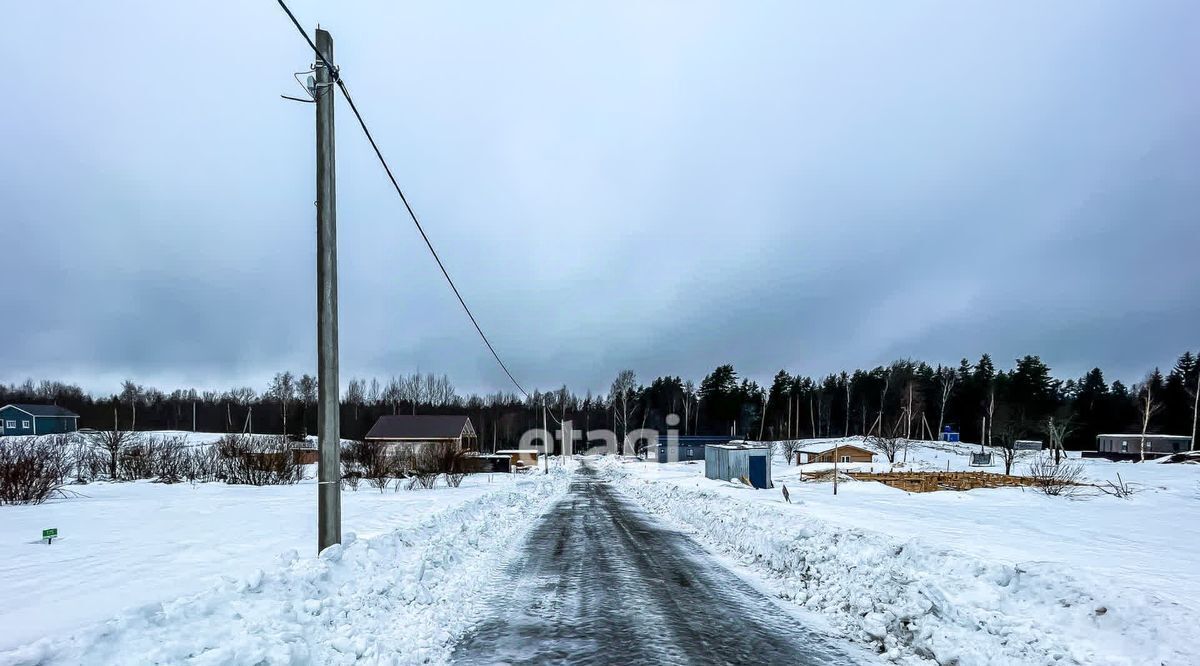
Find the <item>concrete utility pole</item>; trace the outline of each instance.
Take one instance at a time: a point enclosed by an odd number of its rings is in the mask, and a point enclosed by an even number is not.
[[[333,76],[319,57],[315,65],[315,84],[313,94],[316,100],[317,314],[318,372],[318,551],[341,542],[340,484],[340,415],[338,374],[336,212],[335,193],[334,90]],[[316,32],[316,46],[326,62],[333,64],[333,48],[331,34],[318,28]]]

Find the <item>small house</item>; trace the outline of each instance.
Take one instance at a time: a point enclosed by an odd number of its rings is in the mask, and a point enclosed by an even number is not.
[[[854,444],[835,442],[820,442],[798,448],[795,453],[797,465],[816,463],[873,463],[874,452]]]
[[[1140,458],[1143,452],[1149,457],[1158,457],[1189,450],[1191,446],[1191,437],[1178,435],[1148,434],[1144,436],[1144,447],[1142,434],[1099,434],[1097,438],[1097,451],[1101,454],[1112,454],[1116,457]]]
[[[77,431],[79,416],[73,412],[57,405],[20,404],[9,404],[0,408],[0,435],[40,435],[70,433]]]
[[[429,446],[449,444],[459,450],[472,451],[477,450],[477,436],[469,418],[464,415],[386,415],[380,417],[364,438],[367,443],[386,446],[392,453],[409,452],[416,453]]]
[[[657,462],[662,463],[681,461],[697,461],[705,459],[705,447],[710,445],[725,444],[729,443],[732,438],[728,436],[681,436],[671,437],[660,434],[657,445]]]
[[[771,447],[749,444],[742,442],[731,442],[727,444],[710,445],[705,447],[705,476],[710,479],[733,481],[745,478],[755,489],[773,488],[771,476]]]
[[[507,473],[511,471],[511,459],[509,455],[495,454],[472,454],[466,458],[467,469],[471,472],[476,473]]]
[[[510,459],[510,468],[515,469],[526,467],[537,467],[539,450],[535,449],[506,449],[496,451],[494,454],[506,456]]]

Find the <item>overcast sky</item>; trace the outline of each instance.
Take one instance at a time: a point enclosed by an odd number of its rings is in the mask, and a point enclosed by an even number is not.
[[[1093,365],[1128,381],[1200,344],[1200,39],[1200,4],[1192,2],[861,3],[728,2],[530,3],[296,2],[292,7],[305,25],[329,28],[344,77],[461,290],[518,379],[531,386],[603,390],[619,368],[698,379],[721,362],[763,381],[781,367],[808,375],[871,366],[903,356],[948,363],[990,352],[1002,368],[1024,353],[1040,354],[1059,376],[1078,376]],[[314,109],[278,98],[302,93],[291,73],[306,69],[313,56],[273,1],[217,3],[9,3],[6,7],[0,235],[0,382],[56,377],[109,393],[124,376],[161,387],[264,385],[274,371],[315,371]],[[342,377],[445,371],[463,391],[505,389],[505,380],[454,300],[343,103],[336,111]]]

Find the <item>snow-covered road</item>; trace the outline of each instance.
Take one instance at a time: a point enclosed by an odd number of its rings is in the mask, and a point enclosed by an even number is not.
[[[585,465],[576,476],[569,494],[542,517],[505,573],[508,581],[488,604],[490,614],[454,649],[455,662],[474,664],[517,663],[626,664],[770,663],[827,664],[876,663],[872,654],[805,627],[803,621],[722,566],[686,535],[665,527],[623,497]]]

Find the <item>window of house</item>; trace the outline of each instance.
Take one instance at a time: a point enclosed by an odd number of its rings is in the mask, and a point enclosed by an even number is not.
[[[5,427],[8,428],[16,428],[16,421],[14,420],[7,420],[5,423]]]
[[[22,420],[22,428],[29,428],[31,423],[27,420]]]
[[[841,458],[841,462],[843,463],[847,463],[851,462],[851,457],[849,456],[842,456]]]
[[[1122,441],[1121,446],[1121,451],[1123,452],[1127,452],[1128,450],[1128,441]]]

